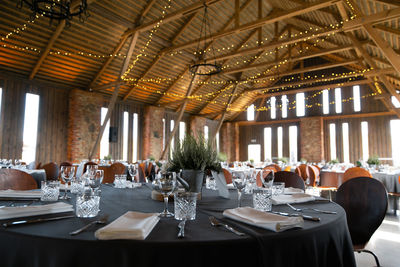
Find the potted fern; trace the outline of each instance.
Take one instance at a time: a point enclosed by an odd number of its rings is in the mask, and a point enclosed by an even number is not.
[[[191,134],[187,134],[181,143],[180,141],[179,143],[172,153],[172,158],[169,159],[168,164],[168,171],[180,172],[182,169],[182,177],[178,177],[178,179],[189,192],[200,192],[202,187],[205,171],[208,170],[220,171],[221,169],[220,163],[217,152],[214,149],[211,143],[206,141],[204,137],[200,134],[197,138]]]

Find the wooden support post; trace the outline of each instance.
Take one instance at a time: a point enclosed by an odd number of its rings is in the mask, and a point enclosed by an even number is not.
[[[193,83],[196,76],[194,73],[190,82],[189,87],[187,91],[186,96],[178,114],[178,118],[176,120],[173,130],[170,134],[168,141],[166,144],[164,149],[160,157],[160,161],[161,160],[164,158],[166,151],[168,151],[169,148],[172,140],[176,132],[179,127],[180,122],[182,118],[187,104],[189,99],[186,97],[190,96],[193,86],[194,83]]]

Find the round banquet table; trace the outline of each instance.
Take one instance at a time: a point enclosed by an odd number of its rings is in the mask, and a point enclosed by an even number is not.
[[[87,231],[72,237],[68,233],[81,227],[94,219],[74,218],[1,228],[0,233],[0,258],[1,266],[53,266],[57,267],[68,266],[164,266],[307,266],[324,267],[355,266],[354,255],[344,210],[337,204],[325,201],[297,204],[298,208],[308,206],[328,210],[337,211],[337,215],[314,213],[316,212],[305,213],[322,218],[320,222],[305,221],[304,228],[292,229],[278,233],[244,224],[222,217],[222,211],[227,208],[234,208],[237,204],[237,192],[230,190],[231,200],[218,197],[217,191],[203,189],[202,198],[198,203],[196,220],[186,222],[185,238],[177,239],[178,222],[172,218],[162,218],[145,240],[95,240],[94,231],[100,228],[100,225],[94,226]],[[111,222],[128,211],[157,212],[162,210],[163,203],[151,200],[151,187],[147,184],[135,189],[116,189],[109,185],[102,185],[102,195],[99,216],[108,214]],[[211,214],[246,234],[245,236],[238,236],[220,227],[212,227],[208,219]],[[292,212],[285,206],[273,206],[274,211]],[[243,204],[251,205],[251,196],[246,195]],[[173,210],[173,203],[170,203],[170,210]],[[74,203],[74,198],[69,202]]]

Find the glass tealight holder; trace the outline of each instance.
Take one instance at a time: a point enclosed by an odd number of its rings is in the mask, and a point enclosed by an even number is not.
[[[197,197],[198,193],[192,192],[178,192],[174,194],[174,216],[176,220],[195,220],[196,216],[196,209]]]
[[[271,211],[272,209],[272,189],[270,188],[257,188],[253,190],[253,205],[256,210],[265,211]]]
[[[57,201],[59,197],[60,189],[60,182],[58,181],[42,181],[41,184],[41,201]]]
[[[100,202],[100,195],[95,193],[93,190],[88,187],[85,187],[84,191],[82,194],[78,194],[76,200],[76,215],[77,217],[88,218],[94,217],[98,215],[100,208],[99,210]]]
[[[115,175],[114,183],[114,187],[117,188],[126,188],[127,176],[125,175]]]

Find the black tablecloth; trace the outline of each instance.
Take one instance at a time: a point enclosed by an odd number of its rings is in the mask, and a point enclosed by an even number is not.
[[[231,200],[219,198],[216,191],[203,190],[203,198],[198,204],[196,221],[187,221],[184,239],[177,239],[177,221],[173,219],[161,219],[145,241],[123,240],[101,241],[95,239],[93,232],[101,226],[95,226],[77,236],[71,236],[67,233],[84,225],[93,219],[73,218],[50,222],[16,226],[0,230],[0,258],[1,266],[86,266],[227,266],[314,266],[318,267],[329,266],[355,266],[354,256],[344,210],[336,204],[327,202],[315,202],[307,204],[298,204],[299,207],[306,206],[338,211],[337,215],[309,213],[321,217],[320,223],[305,221],[304,229],[294,229],[277,233],[236,222],[222,217],[222,211],[226,208],[232,208],[237,205],[236,192],[231,190]],[[150,196],[151,191],[147,185],[134,189],[116,189],[104,184],[102,188],[101,210],[99,215],[108,214],[110,222],[128,211],[154,212],[163,210],[163,203],[152,200]],[[209,214],[220,218],[244,232],[246,236],[237,236],[223,229],[211,226],[208,220]],[[273,206],[273,210],[290,211],[286,206]],[[244,203],[250,204],[250,196],[245,196]],[[173,210],[172,202],[169,209]]]

